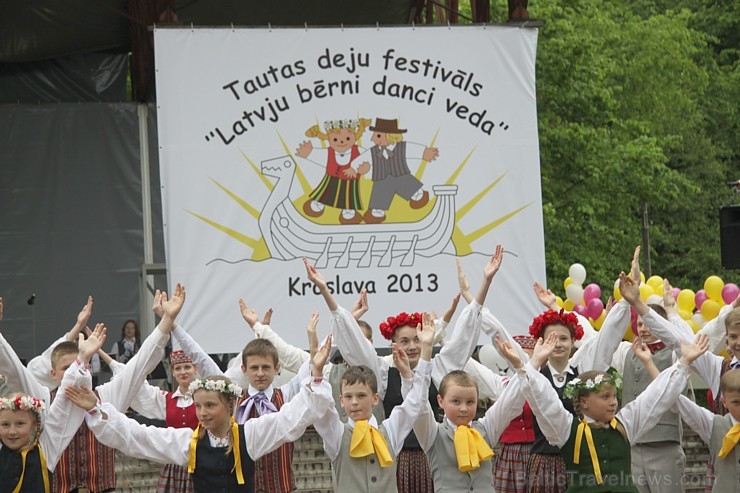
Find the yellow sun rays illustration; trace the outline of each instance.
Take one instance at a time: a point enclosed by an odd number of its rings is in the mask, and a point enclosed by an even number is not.
[[[497,218],[469,233],[463,232],[459,226],[459,221],[474,209],[507,175],[507,171],[495,179],[463,205],[458,207],[455,213],[455,223],[452,239],[457,255],[466,255],[474,252],[472,244],[476,241],[529,207],[533,202],[528,203]],[[249,247],[252,251],[251,260],[259,261],[271,258],[271,254],[263,237],[255,238],[193,211],[187,210],[194,217]],[[387,213],[387,223],[407,223],[419,221],[430,213],[437,198],[431,196],[428,204],[419,209],[411,209],[406,200],[396,195]],[[303,212],[303,206],[313,189],[301,168],[297,166],[295,175],[303,194],[292,202],[298,212],[317,224],[337,225],[341,210],[327,207],[324,214],[317,218],[308,218]],[[211,177],[214,184],[256,221],[260,216],[260,210],[237,193]],[[260,169],[248,155],[241,151],[242,156],[249,167],[270,193],[275,185],[259,171]],[[444,184],[449,185],[455,184],[458,177],[468,163],[475,152],[474,147],[456,167]],[[372,180],[364,177],[360,181],[360,194],[365,207],[372,189]],[[293,153],[278,131],[277,136],[287,156],[293,157]],[[421,181],[428,163],[423,160],[414,176]],[[439,128],[427,147],[433,147],[439,135]]]

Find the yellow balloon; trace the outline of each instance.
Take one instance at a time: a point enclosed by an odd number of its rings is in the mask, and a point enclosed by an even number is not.
[[[592,321],[592,325],[597,329],[601,329],[602,326],[606,317],[606,311],[604,310],[603,309],[600,315],[597,319]]]
[[[679,315],[682,319],[686,320],[690,320],[692,317],[692,313],[688,311],[681,309],[679,309]]]
[[[559,307],[562,308],[564,307],[564,302],[562,298],[558,296],[556,296],[556,302]]]
[[[640,272],[641,282],[643,284],[644,284],[646,280],[645,276],[643,272]]]
[[[688,312],[693,312],[695,305],[695,294],[692,290],[688,289],[684,289],[680,291],[677,300],[677,302],[679,309]]]
[[[618,279],[615,283],[613,292],[613,296],[615,300],[616,301],[620,301],[622,298],[621,292],[619,290],[619,281]]]
[[[647,280],[646,284],[653,288],[656,293],[660,290],[661,292],[662,290],[663,284],[663,280],[660,276],[655,275],[651,277]]]
[[[563,309],[567,311],[572,311],[575,305],[570,299],[566,299],[563,303]]]
[[[627,322],[625,332],[623,338],[623,339],[628,341],[632,341],[634,337],[634,333],[631,328],[630,322]]]
[[[713,275],[706,279],[704,285],[704,289],[709,299],[721,303],[723,302],[722,295],[722,291],[724,287],[724,282],[720,277]],[[702,309],[703,311],[703,304]]]
[[[640,290],[640,296],[643,301],[646,301],[651,295],[655,294],[655,292],[653,288],[646,284],[641,284],[639,288]]]
[[[567,277],[564,282],[564,289],[567,289],[568,286],[574,282],[570,277]]]
[[[696,322],[692,320],[687,320],[688,325],[690,325],[694,332],[695,333],[697,333],[700,329],[700,328]]]
[[[711,299],[707,299],[702,305],[701,310],[702,314],[707,321],[711,320],[717,317],[722,306],[717,302]]]

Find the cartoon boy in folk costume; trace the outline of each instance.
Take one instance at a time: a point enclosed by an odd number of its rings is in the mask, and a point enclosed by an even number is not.
[[[410,158],[429,162],[435,160],[439,153],[437,148],[426,147],[420,144],[403,141],[403,135],[407,130],[398,128],[398,120],[376,118],[375,126],[369,128],[373,131],[372,142],[376,145],[369,149],[372,159],[372,179],[374,183],[369,205],[364,217],[365,223],[376,224],[385,221],[386,212],[390,207],[393,197],[397,194],[407,200],[412,209],[419,209],[429,202],[429,193],[423,189],[423,184],[411,174],[407,162]]]
[[[303,206],[304,213],[310,217],[319,217],[324,213],[324,206],[340,208],[339,222],[343,224],[356,224],[362,222],[362,215],[357,211],[363,208],[360,196],[359,177],[368,172],[370,167],[368,162],[353,167],[353,161],[364,151],[356,143],[371,122],[368,118],[358,120],[339,120],[327,121],[324,125],[326,133],[321,132],[319,125],[314,125],[305,132],[306,137],[316,137],[329,142],[329,149],[314,149],[311,141],[305,141],[297,148],[296,155],[306,159],[313,153],[319,160],[308,160],[327,169],[322,181],[309,195],[310,199]]]

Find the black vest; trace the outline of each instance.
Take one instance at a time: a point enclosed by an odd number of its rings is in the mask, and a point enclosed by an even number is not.
[[[388,379],[386,392],[383,403],[386,419],[389,417],[394,407],[403,403],[401,391],[401,379],[399,371],[394,367],[390,367],[388,371]],[[430,382],[429,389],[429,401],[431,405],[434,417],[438,422],[441,414],[437,399],[438,392],[436,387],[433,382]],[[413,431],[411,431],[404,441],[403,449],[419,449],[420,445]]]
[[[234,466],[234,452],[225,455],[225,448],[215,448],[211,446],[210,439],[206,436],[199,441],[196,450],[196,466],[192,477],[195,493],[214,493],[219,492],[226,493],[239,492],[252,493],[254,489],[254,464],[247,451],[243,431],[243,425],[238,425],[239,443],[242,471],[245,483],[241,485],[237,484],[236,474],[232,470]]]
[[[3,446],[0,450],[0,493],[12,493],[19,481],[23,469],[22,464],[22,458],[20,453],[11,450],[7,447]],[[43,493],[45,492],[39,452],[39,448],[35,447],[26,455],[26,466],[21,489],[22,493]],[[48,470],[49,482],[51,488],[52,476],[52,472]]]
[[[533,427],[535,436],[535,440],[531,452],[533,454],[547,454],[549,455],[560,454],[560,449],[549,444],[538,424],[536,416],[533,416]],[[566,410],[575,415],[571,398],[564,399],[563,394],[565,386],[559,388],[554,385],[554,381],[548,365],[545,365],[540,371],[548,380],[557,393]],[[578,376],[578,369],[571,367],[573,374],[566,372],[566,384]]]

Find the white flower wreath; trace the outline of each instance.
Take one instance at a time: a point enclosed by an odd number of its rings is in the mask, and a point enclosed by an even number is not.
[[[230,394],[236,397],[242,396],[242,388],[236,384],[222,380],[212,380],[200,379],[192,381],[189,387],[189,391],[192,395],[196,390],[201,389],[218,392],[224,394]]]
[[[26,395],[10,398],[0,398],[0,410],[10,410],[14,411],[19,410],[26,410],[33,411],[39,414],[46,408],[44,401],[35,397]]]

